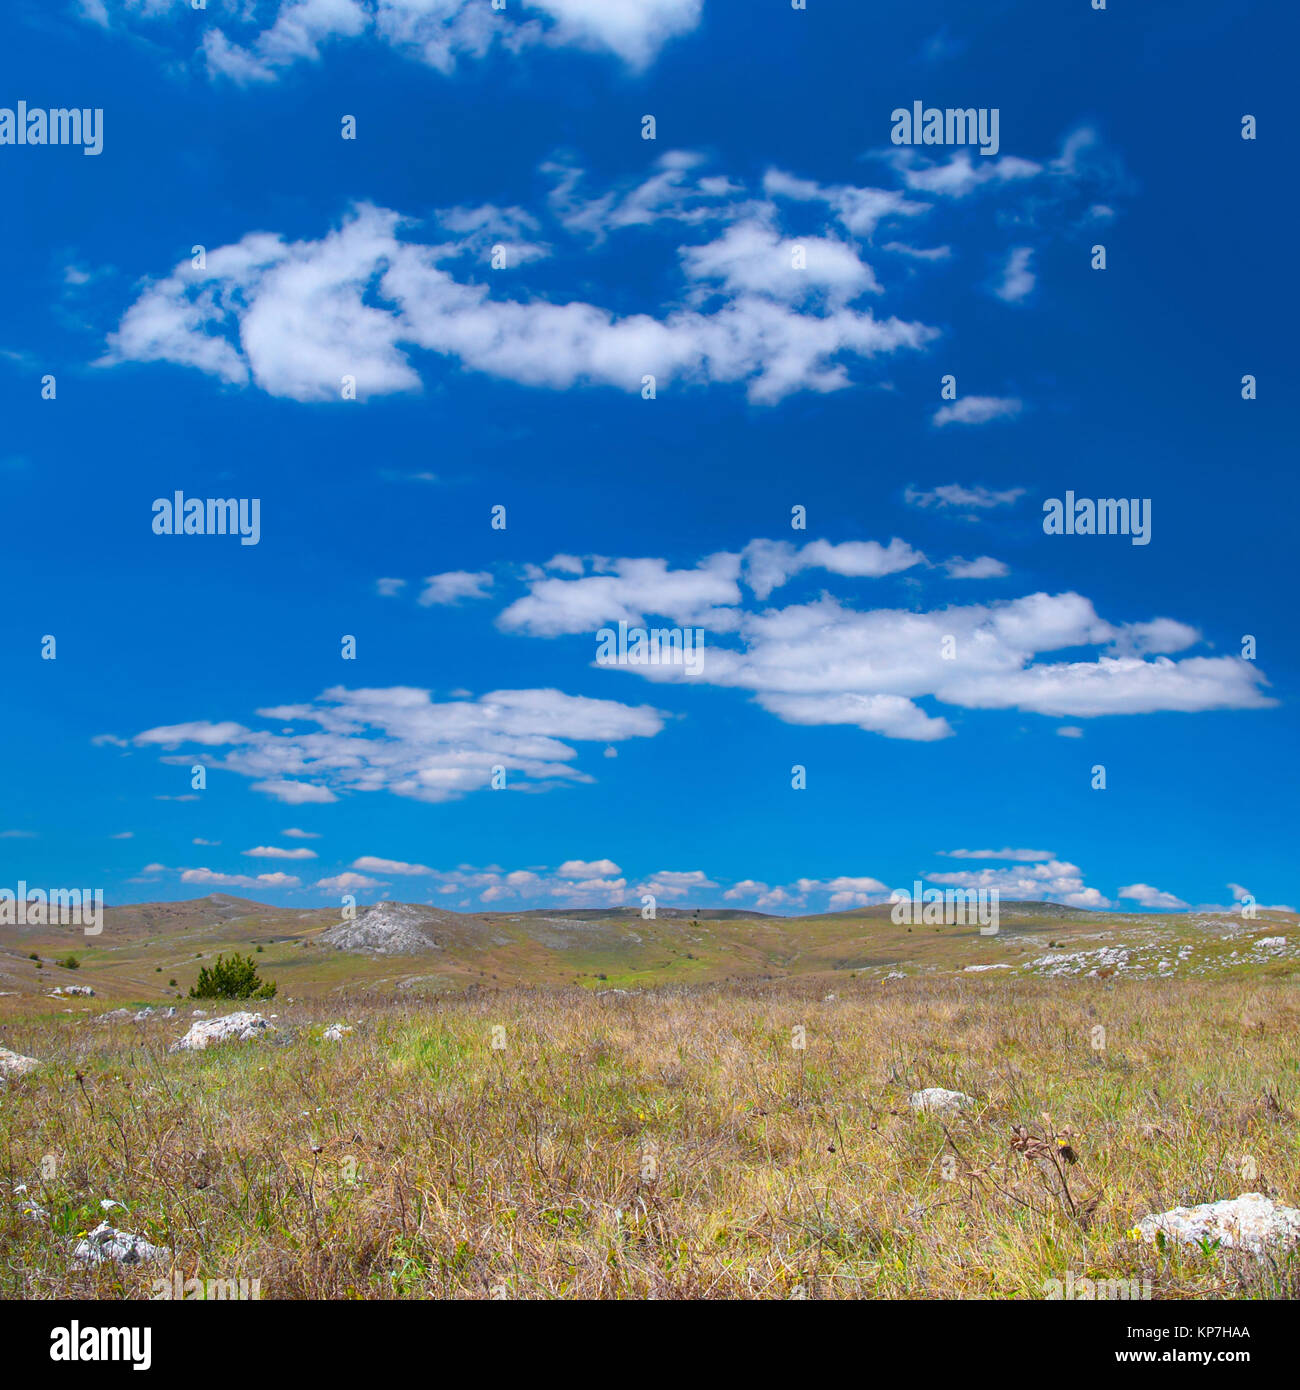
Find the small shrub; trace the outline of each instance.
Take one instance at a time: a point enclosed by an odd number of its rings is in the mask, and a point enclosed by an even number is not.
[[[55,964],[63,968],[74,970],[79,968],[80,962],[78,958],[70,952],[66,957],[56,959]]]
[[[201,967],[197,983],[189,990],[190,998],[272,999],[278,988],[274,982],[264,982],[258,977],[256,964],[251,955],[243,958],[236,952],[228,961],[220,954],[212,967]]]

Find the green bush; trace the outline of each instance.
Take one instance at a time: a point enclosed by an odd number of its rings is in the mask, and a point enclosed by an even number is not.
[[[220,954],[211,969],[201,966],[197,983],[189,991],[190,998],[272,999],[278,991],[275,982],[264,982],[258,977],[256,964],[251,955],[243,958],[237,952],[228,961]]]
[[[79,968],[80,962],[78,958],[73,954],[69,953],[65,958],[58,958],[55,962],[57,966],[72,970]]]

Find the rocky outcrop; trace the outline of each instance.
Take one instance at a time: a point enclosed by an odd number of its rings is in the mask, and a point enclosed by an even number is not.
[[[19,1054],[4,1048],[0,1048],[0,1075],[11,1076],[21,1076],[33,1071],[40,1066],[40,1060]]]
[[[953,1115],[959,1113],[975,1104],[974,1099],[966,1094],[937,1087],[930,1087],[914,1093],[909,1098],[909,1103],[913,1111]]]
[[[1138,1223],[1134,1233],[1146,1244],[1156,1243],[1160,1236],[1176,1244],[1195,1245],[1208,1242],[1223,1250],[1245,1250],[1261,1257],[1271,1252],[1285,1253],[1300,1244],[1300,1209],[1279,1205],[1260,1193],[1245,1193],[1236,1198],[1190,1207],[1178,1207],[1164,1213],[1148,1215]]]
[[[432,932],[443,917],[436,909],[394,902],[381,902],[361,911],[355,919],[342,921],[324,932],[318,939],[321,944],[343,950],[388,955],[405,955],[423,953],[441,949]]]
[[[72,1254],[74,1261],[96,1265],[110,1260],[123,1265],[133,1265],[165,1256],[168,1252],[165,1247],[155,1246],[140,1236],[116,1229],[107,1222],[103,1222],[77,1243]]]
[[[254,1040],[272,1029],[273,1025],[260,1014],[248,1012],[237,1012],[223,1017],[203,1020],[193,1024],[185,1036],[171,1046],[168,1051],[175,1052],[185,1050],[203,1050],[214,1044],[237,1040]]]

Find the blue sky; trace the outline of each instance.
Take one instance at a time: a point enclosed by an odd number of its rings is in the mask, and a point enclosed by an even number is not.
[[[234,891],[283,905],[394,897],[462,908],[660,903],[811,911],[875,901],[916,879],[1124,909],[1296,900],[1287,871],[1296,766],[1293,454],[1285,402],[1295,338],[1279,306],[1293,288],[1283,12],[1251,3],[1058,4],[756,5],[738,0],[511,0],[502,14],[480,0],[287,0],[190,6],[130,0],[19,4],[9,14],[0,107],[103,109],[103,150],[3,145],[5,310],[0,326],[5,651],[0,883],[103,886],[111,903]],[[891,112],[913,105],[999,110],[999,150],[891,145]],[[597,630],[615,623],[703,631],[703,668],[597,666]],[[1151,537],[1044,535],[1043,504],[1066,495],[1150,499]],[[259,500],[260,538],[154,534],[153,503],[175,495]]]

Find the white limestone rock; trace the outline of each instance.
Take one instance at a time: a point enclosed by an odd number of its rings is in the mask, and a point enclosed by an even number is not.
[[[4,1048],[0,1048],[0,1075],[11,1076],[19,1076],[27,1074],[33,1071],[41,1065],[38,1059],[22,1055]]]
[[[132,1265],[156,1259],[169,1253],[165,1247],[156,1246],[134,1233],[117,1230],[105,1221],[76,1244],[72,1254],[73,1259],[81,1263],[97,1265],[109,1260],[124,1265]]]
[[[943,1114],[957,1114],[976,1103],[973,1098],[963,1093],[936,1087],[930,1087],[914,1093],[909,1098],[909,1103],[913,1111]]]
[[[1245,1193],[1236,1198],[1190,1207],[1177,1207],[1168,1212],[1145,1216],[1135,1229],[1143,1243],[1154,1244],[1159,1234],[1178,1244],[1199,1244],[1203,1241],[1218,1242],[1220,1249],[1244,1249],[1258,1256],[1293,1249],[1300,1241],[1300,1209],[1283,1206],[1258,1193]]]
[[[184,1050],[203,1050],[212,1044],[235,1040],[252,1040],[260,1037],[274,1026],[260,1014],[242,1011],[222,1017],[204,1020],[193,1024],[185,1036],[171,1046],[168,1051],[174,1052]]]

